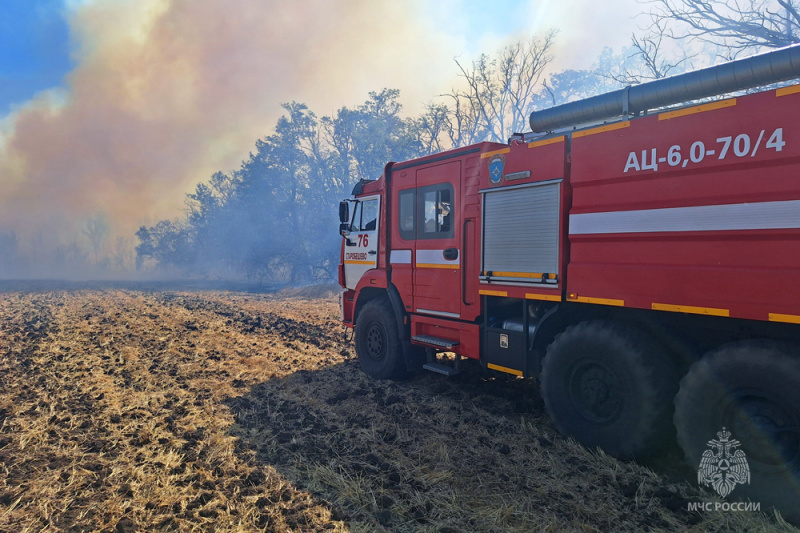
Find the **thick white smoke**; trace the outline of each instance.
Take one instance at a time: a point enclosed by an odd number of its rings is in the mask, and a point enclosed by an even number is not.
[[[450,12],[425,1],[325,0],[265,1],[240,0],[96,0],[77,3],[69,12],[76,66],[61,89],[41,94],[0,121],[0,233],[15,233],[19,250],[29,255],[73,241],[89,249],[85,224],[100,217],[109,224],[108,243],[116,236],[131,236],[138,225],[181,215],[184,194],[215,171],[235,169],[257,139],[269,133],[281,111],[280,102],[303,101],[318,115],[333,114],[340,106],[362,103],[368,91],[400,87],[407,109],[413,111],[455,83],[454,57],[481,51],[473,48],[527,37],[548,27],[545,15],[555,4],[548,2],[506,2],[480,9],[494,17],[479,38],[475,21],[460,9],[477,9],[470,0],[449,0]],[[519,22],[521,16],[530,17],[530,23]]]

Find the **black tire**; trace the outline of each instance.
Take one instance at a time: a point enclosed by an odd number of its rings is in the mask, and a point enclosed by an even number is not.
[[[371,300],[364,305],[357,317],[355,328],[355,340],[356,352],[362,370],[370,376],[377,379],[398,379],[406,376],[402,345],[399,336],[393,311],[389,303],[383,300]]]
[[[676,399],[675,423],[679,443],[689,463],[697,470],[710,440],[715,439],[723,427],[740,443],[749,467],[751,483],[736,485],[729,497],[735,499],[745,498],[761,503],[762,509],[774,506],[780,509],[785,517],[795,522],[800,521],[800,359],[794,348],[777,343],[749,341],[725,346],[705,356],[692,366],[681,382]]]
[[[571,326],[558,336],[548,348],[541,373],[542,394],[547,411],[558,429],[588,447],[599,447],[612,456],[625,459],[651,455],[673,440],[674,430],[671,423],[674,395],[677,388],[678,379],[674,364],[659,345],[642,333],[625,325],[604,321],[590,321]]]

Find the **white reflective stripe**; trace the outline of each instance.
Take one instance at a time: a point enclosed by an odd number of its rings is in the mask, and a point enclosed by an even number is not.
[[[430,310],[418,308],[415,312],[429,314],[453,318],[460,318],[460,314],[456,313]]]
[[[458,258],[454,260],[448,260],[443,257],[444,250],[416,250],[416,264],[430,264],[453,265],[460,265],[460,253]]]
[[[800,200],[670,208],[644,210],[575,214],[569,216],[570,235],[617,233],[715,231],[744,230],[785,229],[800,228]]]
[[[390,257],[390,262],[394,264],[411,264],[411,250],[392,250]]]

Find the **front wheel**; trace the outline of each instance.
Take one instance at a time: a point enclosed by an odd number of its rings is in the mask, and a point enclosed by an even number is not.
[[[383,300],[371,300],[365,304],[357,316],[355,330],[355,341],[356,353],[362,370],[370,376],[377,379],[397,379],[405,376],[405,365],[402,348],[393,311],[389,303]]]
[[[800,380],[800,354],[791,346],[768,342],[750,341],[725,346],[705,356],[692,366],[681,382],[676,400],[675,423],[679,443],[691,465],[698,470],[698,481],[714,489],[723,496],[730,494],[732,498],[749,497],[752,501],[779,508],[786,517],[794,521],[800,520]],[[723,453],[722,459],[730,461],[738,451],[738,463],[747,465],[729,473],[728,462],[720,471],[718,454]],[[728,446],[719,447],[719,441]]]
[[[625,325],[606,321],[589,321],[572,326],[556,337],[555,341],[548,347],[541,374],[542,394],[548,413],[559,430],[589,447],[599,447],[615,457],[624,458],[642,457],[651,454],[670,441],[673,432],[671,423],[672,403],[678,380],[673,364],[658,344],[642,333]]]

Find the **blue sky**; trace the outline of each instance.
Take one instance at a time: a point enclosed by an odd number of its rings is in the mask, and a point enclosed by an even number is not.
[[[3,15],[0,19],[0,99],[0,115],[6,114],[14,105],[23,103],[38,91],[60,85],[63,78],[73,66],[69,53],[69,29],[64,15],[66,10],[62,0],[0,0],[0,5]]]

